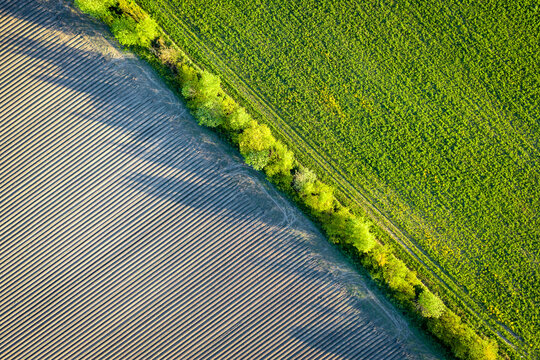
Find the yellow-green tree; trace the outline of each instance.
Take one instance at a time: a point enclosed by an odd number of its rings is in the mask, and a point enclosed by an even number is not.
[[[439,318],[445,310],[445,306],[441,299],[425,288],[420,294],[417,302],[418,308],[423,317],[434,318]]]

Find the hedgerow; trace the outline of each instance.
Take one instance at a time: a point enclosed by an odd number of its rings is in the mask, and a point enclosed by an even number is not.
[[[166,67],[176,86],[199,123],[217,130],[236,146],[248,164],[257,170],[263,170],[268,178],[295,199],[321,226],[331,241],[345,249],[351,250],[378,283],[386,289],[398,303],[424,322],[433,335],[449,347],[456,356],[462,359],[495,359],[497,355],[497,343],[479,335],[457,315],[448,309],[438,297],[426,288],[414,271],[410,270],[402,260],[398,259],[391,248],[379,242],[371,230],[373,226],[368,219],[354,214],[337,199],[332,187],[318,179],[314,172],[299,163],[293,154],[282,141],[276,139],[269,127],[254,120],[251,115],[224,91],[219,77],[197,67],[170,42],[156,24],[135,2],[127,0],[74,0],[79,9],[106,22],[121,44],[132,47],[136,51],[143,51],[154,56],[153,60]]]

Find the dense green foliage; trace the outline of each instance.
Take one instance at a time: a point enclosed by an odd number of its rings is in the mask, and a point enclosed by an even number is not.
[[[488,314],[490,324],[510,339],[517,340],[497,322],[502,323],[525,340],[524,351],[540,349],[540,268],[539,263],[540,213],[539,121],[540,77],[540,11],[538,3],[529,0],[511,3],[462,1],[434,2],[375,1],[365,2],[328,0],[317,2],[294,1],[138,0],[190,55],[225,76],[225,80],[246,99],[259,94],[303,140],[311,145],[395,223],[458,285],[452,290],[469,303],[474,303],[477,312]],[[303,163],[315,164],[304,152],[296,151]]]
[[[155,22],[149,18],[144,18],[137,23],[132,17],[123,16],[114,20],[111,25],[111,30],[121,44],[130,46],[134,45],[139,46],[149,46],[151,41],[158,35]]]
[[[489,341],[483,343],[478,341],[476,336],[471,329],[463,325],[460,321],[459,317],[451,311],[446,309],[439,318],[432,318],[428,320],[428,327],[441,341],[449,346],[453,349],[455,355],[460,358],[477,359],[494,359],[496,356],[496,347],[494,343]]]
[[[360,253],[368,253],[373,249],[377,242],[375,237],[370,230],[370,224],[366,221],[355,216],[353,216],[347,208],[341,208],[335,212],[327,220],[323,222],[324,228],[329,238],[335,243],[344,242],[348,242],[354,246]],[[308,173],[309,175],[313,173]]]
[[[75,0],[75,4],[84,12],[96,17],[103,17],[109,13],[109,8],[117,2],[114,0]]]
[[[296,161],[293,153],[279,140],[274,137],[269,127],[256,121],[222,89],[220,78],[208,72],[197,68],[186,58],[155,28],[156,32],[143,32],[143,36],[155,38],[151,45],[140,41],[131,44],[139,54],[152,55],[149,60],[162,71],[167,68],[165,75],[185,98],[194,116],[201,124],[216,128],[236,146],[248,164],[259,170],[263,170],[270,179],[297,200],[318,221],[333,242],[351,250],[370,272],[373,278],[386,288],[401,305],[423,320],[437,337],[451,348],[458,357],[465,359],[495,359],[497,352],[497,344],[481,337],[459,317],[446,308],[442,301],[430,292],[411,270],[393,253],[392,249],[379,243],[371,230],[372,225],[364,218],[353,214],[336,199],[333,188],[318,179],[313,172]],[[138,26],[147,17],[135,3],[119,0],[110,6],[108,12],[100,13],[99,17],[111,25],[111,29],[120,40],[125,36],[115,30],[115,24],[126,19],[132,19],[125,22],[131,28],[125,28],[125,32],[137,32]]]
[[[418,306],[423,316],[429,318],[433,317],[438,318],[441,316],[445,309],[443,302],[435,295],[428,291],[423,291],[418,298]]]

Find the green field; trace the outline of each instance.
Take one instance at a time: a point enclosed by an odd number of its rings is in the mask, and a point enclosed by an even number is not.
[[[354,188],[409,237],[409,241],[423,251],[452,291],[497,330],[518,346],[530,352],[540,348],[540,61],[540,7],[531,1],[509,6],[471,2],[323,1],[137,0],[194,59],[221,75],[226,83],[254,107],[286,139],[302,160],[320,171],[323,165],[338,186]],[[312,157],[304,149],[312,147]]]

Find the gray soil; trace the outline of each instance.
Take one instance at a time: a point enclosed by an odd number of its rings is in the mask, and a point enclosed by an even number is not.
[[[444,357],[343,258],[296,208],[283,198],[256,173],[241,163],[236,153],[194,122],[185,108],[146,65],[118,47],[102,25],[83,16],[64,0],[36,1],[0,1],[0,359],[8,359],[336,359],[438,359]]]

